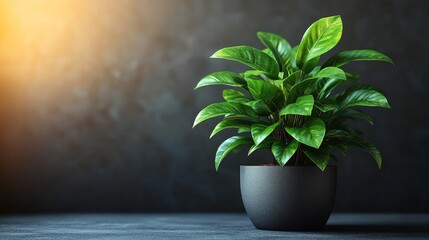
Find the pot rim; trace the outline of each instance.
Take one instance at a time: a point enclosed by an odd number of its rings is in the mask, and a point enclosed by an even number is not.
[[[250,165],[245,164],[244,165],[240,165],[240,167],[271,167],[278,168],[276,167],[287,168],[315,168],[320,169],[316,166],[288,166],[272,165],[267,165],[263,164],[259,165],[254,165],[248,164]],[[329,168],[337,168],[337,166],[335,165],[329,165],[324,169]]]

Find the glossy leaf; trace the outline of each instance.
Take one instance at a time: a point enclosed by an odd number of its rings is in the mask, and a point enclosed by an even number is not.
[[[304,34],[298,49],[297,54],[296,62],[298,67],[302,68],[306,62],[314,58],[316,58],[330,50],[338,43],[341,37],[342,33],[342,22],[340,16],[333,16],[320,19],[311,25]]]
[[[267,48],[263,49],[262,48],[262,52],[263,52],[268,55],[273,59],[276,60],[276,59],[271,50]]]
[[[236,128],[240,130],[240,132],[246,131],[250,131],[250,128],[252,124],[259,122],[260,121],[254,118],[243,116],[230,116],[225,118],[215,126],[209,138],[211,138],[218,133],[223,130],[226,129]]]
[[[272,33],[264,32],[258,32],[257,35],[260,40],[272,53],[279,66],[279,71],[283,71],[285,70],[284,61],[288,56],[291,50],[291,46],[290,45],[285,39],[278,35]]]
[[[274,48],[274,50],[278,52],[281,56],[283,60],[284,60],[289,57],[290,51],[291,51],[291,47],[288,41],[284,38],[276,34],[267,32],[258,32],[257,35],[261,42],[268,48],[273,52],[273,48],[272,50],[268,45],[272,45]]]
[[[244,79],[238,74],[233,72],[225,71],[221,71],[223,72],[215,72],[208,75],[199,81],[195,89],[205,86],[214,85],[226,85],[236,87],[244,87],[246,83]]]
[[[272,111],[270,109],[262,100],[255,100],[244,103],[244,104],[252,108],[258,115],[262,116],[266,116],[270,115]]]
[[[295,102],[297,98],[303,95],[307,95],[309,93],[308,91],[311,86],[316,83],[317,78],[311,78],[303,80],[296,84],[291,88],[287,97],[287,102]]]
[[[330,152],[325,148],[323,147],[318,149],[310,148],[305,148],[303,151],[306,156],[317,166],[323,171],[325,169],[329,162],[330,158]]]
[[[203,109],[195,119],[194,126],[205,120],[219,116],[224,117],[215,127],[210,137],[225,129],[237,129],[238,134],[245,133],[247,137],[236,136],[228,139],[219,146],[215,160],[215,170],[230,151],[236,152],[245,144],[251,144],[248,155],[259,149],[270,149],[279,165],[285,165],[295,155],[297,165],[316,165],[323,170],[331,159],[335,161],[337,153],[345,155],[349,146],[356,146],[369,152],[376,160],[379,167],[382,165],[380,153],[373,144],[360,137],[361,132],[348,126],[349,119],[366,121],[372,124],[372,118],[356,107],[390,107],[384,94],[373,87],[361,84],[358,74],[343,71],[340,67],[350,62],[360,60],[381,61],[393,63],[391,59],[384,54],[371,50],[360,50],[344,51],[330,58],[320,67],[319,62],[321,55],[332,49],[340,40],[342,33],[342,22],[339,15],[320,19],[311,25],[304,34],[299,45],[292,48],[284,38],[272,33],[258,32],[257,36],[266,48],[262,50],[247,46],[228,47],[215,52],[212,57],[236,61],[253,68],[242,73],[224,72],[215,72],[201,79],[196,88],[211,85],[223,85],[235,87],[223,91],[223,96],[226,102],[212,104]],[[248,93],[241,90],[236,88],[246,89]]]
[[[298,148],[299,144],[297,140],[293,140],[287,145],[282,142],[278,141],[274,142],[271,149],[274,156],[276,160],[280,166],[284,166],[290,159],[295,153]]]
[[[246,95],[239,91],[232,89],[227,89],[223,91],[223,98],[228,102],[244,103],[250,101]]]
[[[372,50],[350,50],[348,51],[344,51],[328,59],[325,64],[323,64],[322,68],[328,67],[331,66],[339,67],[344,65],[352,61],[366,60],[367,61],[381,61],[388,62],[392,64],[393,64],[393,61],[387,56],[379,52]]]
[[[301,67],[301,70],[306,73],[308,74],[314,71],[314,70],[317,66],[318,63],[320,59],[320,57],[315,57],[311,59],[310,59],[306,62],[305,63],[303,67]]]
[[[362,111],[358,109],[351,108],[347,108],[335,113],[335,119],[338,120],[345,120],[349,119],[358,120],[362,120],[371,124],[372,125],[373,125],[373,121],[371,117],[366,114]]]
[[[327,112],[329,111],[336,110],[338,108],[338,104],[332,99],[325,99],[323,100],[317,101],[316,100],[314,106],[315,104],[316,108],[323,112]]]
[[[275,85],[265,81],[261,80],[253,80],[247,79],[247,83],[249,88],[249,91],[252,96],[255,100],[260,100],[266,104],[272,111],[277,110],[277,108],[282,106],[284,99],[283,95],[280,89],[275,86]]]
[[[310,77],[314,77],[317,73],[319,73],[321,69],[321,66],[317,66],[315,67],[314,67],[312,71],[307,74],[309,78]]]
[[[237,132],[238,134],[250,132],[250,127],[245,127],[241,128],[242,127],[238,128]]]
[[[312,118],[308,120],[307,120],[302,127],[285,127],[286,131],[295,139],[300,142],[308,146],[315,148],[319,148],[323,141],[324,136],[326,131],[324,122],[321,119],[317,118]]]
[[[285,65],[287,69],[291,69],[293,70],[292,72],[296,71],[297,70],[296,57],[299,46],[300,45],[297,45],[291,49],[291,52],[289,56],[290,57],[285,60]]]
[[[293,73],[283,80],[282,81],[283,86],[289,91],[295,84],[299,82],[304,75],[305,74],[301,71],[299,70]]]
[[[315,76],[315,77],[322,78],[330,78],[346,80],[346,76],[344,71],[342,69],[335,67],[328,67],[319,71]]]
[[[380,92],[374,88],[365,85],[350,88],[339,96],[336,101],[339,103],[339,109],[342,109],[354,106],[380,107],[391,108],[385,96]]]
[[[264,141],[257,145],[256,144],[252,145],[248,152],[248,156],[257,150],[262,149],[271,149],[271,147],[274,142],[275,141],[271,138],[266,138]]]
[[[276,76],[278,75],[278,67],[274,59],[269,56],[260,50],[253,47],[245,46],[236,46],[234,47],[229,47],[219,50],[212,55],[211,58],[218,58],[236,61],[258,70],[264,71]]]
[[[251,132],[252,138],[256,146],[257,145],[258,145],[270,135],[280,123],[280,121],[268,126],[264,124],[252,124],[251,128]]]
[[[309,116],[311,115],[314,104],[314,99],[312,95],[306,95],[304,96],[298,97],[295,103],[291,103],[289,104],[280,111],[280,115],[285,115],[292,114],[305,116]]]
[[[222,102],[220,103],[215,103],[208,106],[201,110],[197,116],[194,122],[193,127],[206,120],[215,117],[230,114],[237,115],[241,115],[253,117],[257,118],[259,117],[254,110],[250,107],[237,103]]]
[[[328,79],[319,79],[316,84],[319,89],[317,89],[318,95],[317,94],[317,99],[320,99],[327,98],[332,92],[336,87],[340,86],[350,81],[342,79],[334,78],[330,78]]]
[[[243,76],[246,78],[249,78],[256,79],[254,78],[251,77],[258,77],[257,79],[267,79],[267,78],[269,74],[269,73],[263,71],[257,70],[248,70],[244,72]]]
[[[233,136],[224,141],[218,148],[215,157],[215,168],[217,172],[219,167],[219,166],[224,158],[234,149],[240,146],[241,145],[247,144],[251,144],[253,142],[251,138],[247,137],[239,136]]]

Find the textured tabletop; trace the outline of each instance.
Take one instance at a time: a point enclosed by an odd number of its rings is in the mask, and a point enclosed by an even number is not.
[[[245,214],[65,214],[63,215],[34,215],[0,216],[0,239],[124,239],[283,239],[287,238],[296,239],[318,239],[322,238],[333,239],[370,239],[429,239],[429,214],[333,214],[324,230],[320,232],[290,232],[264,231],[255,229]]]

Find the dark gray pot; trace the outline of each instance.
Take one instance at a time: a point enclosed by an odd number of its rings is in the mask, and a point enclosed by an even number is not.
[[[247,213],[255,227],[259,229],[270,230],[300,231],[304,230],[309,231],[322,229],[326,223],[332,210],[336,192],[336,181],[337,175],[335,166],[329,166],[323,171],[316,167],[306,166],[288,166],[284,167],[276,166],[240,166],[240,174],[241,192],[243,203]]]

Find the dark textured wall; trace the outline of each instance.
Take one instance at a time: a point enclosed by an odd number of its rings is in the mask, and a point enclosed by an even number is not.
[[[379,172],[370,155],[354,150],[339,165],[339,181],[335,209],[339,211],[429,211],[429,163],[426,152],[429,146],[429,99],[428,36],[429,10],[427,1],[196,1],[101,1],[52,1],[12,2],[1,6],[0,111],[1,146],[0,153],[0,212],[65,211],[242,211],[239,189],[239,164],[270,161],[270,154],[259,153],[247,158],[245,154],[232,154],[223,162],[219,173],[215,173],[213,161],[216,148],[231,132],[220,134],[209,142],[208,137],[215,121],[210,121],[191,130],[193,119],[202,107],[221,98],[220,88],[207,88],[194,92],[193,88],[199,79],[210,72],[221,70],[241,71],[245,68],[239,64],[208,58],[214,51],[222,47],[240,44],[261,46],[255,35],[255,31],[272,31],[284,36],[296,45],[309,24],[321,17],[338,14],[343,18],[344,29],[342,41],[332,52],[348,49],[376,49],[392,57],[396,66],[374,62],[351,64],[348,69],[360,72],[363,80],[384,89],[392,106],[392,110],[378,109],[369,111],[374,118],[375,126],[362,125],[361,129],[376,143],[384,157],[383,169]]]

